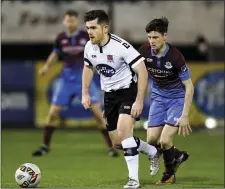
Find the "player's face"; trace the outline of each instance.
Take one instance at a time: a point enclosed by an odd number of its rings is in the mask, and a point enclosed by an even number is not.
[[[90,40],[92,44],[100,44],[101,42],[104,38],[104,37],[108,32],[108,25],[104,24],[98,24],[98,20],[96,18],[95,20],[87,21],[86,24],[87,31],[89,35]]]
[[[150,45],[153,50],[159,50],[165,43],[167,39],[167,34],[165,33],[166,34],[162,34],[156,31],[152,31],[148,33],[148,38]]]
[[[70,32],[74,32],[77,28],[79,23],[78,22],[78,18],[74,16],[66,15],[65,16],[63,22],[63,24],[68,31]]]

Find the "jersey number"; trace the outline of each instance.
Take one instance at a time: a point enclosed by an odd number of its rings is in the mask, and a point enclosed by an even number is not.
[[[130,46],[130,45],[124,42],[122,45],[128,49]]]

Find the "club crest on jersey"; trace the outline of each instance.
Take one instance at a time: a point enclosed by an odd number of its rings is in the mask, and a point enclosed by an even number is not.
[[[107,55],[107,61],[109,62],[113,62],[113,55]]]
[[[171,69],[173,67],[171,63],[172,62],[166,62],[165,66],[167,69]]]

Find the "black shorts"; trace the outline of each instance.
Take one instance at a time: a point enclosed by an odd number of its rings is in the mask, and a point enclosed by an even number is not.
[[[104,117],[106,120],[107,125],[107,130],[110,131],[117,129],[117,125],[119,114],[126,114],[130,115],[132,106],[136,99],[137,91],[137,84],[133,84],[130,88],[124,89],[120,89],[116,91],[109,92],[105,92],[104,97]],[[139,121],[140,119],[141,118],[136,118],[136,121]]]

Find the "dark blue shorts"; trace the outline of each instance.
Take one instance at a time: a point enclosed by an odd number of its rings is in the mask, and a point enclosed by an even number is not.
[[[184,103],[184,98],[180,98],[172,99],[166,98],[159,96],[155,96],[157,97],[152,97],[150,101],[150,107],[148,121],[148,127],[152,127],[163,126],[166,124],[173,126],[174,126],[178,118],[180,118],[182,114]]]

